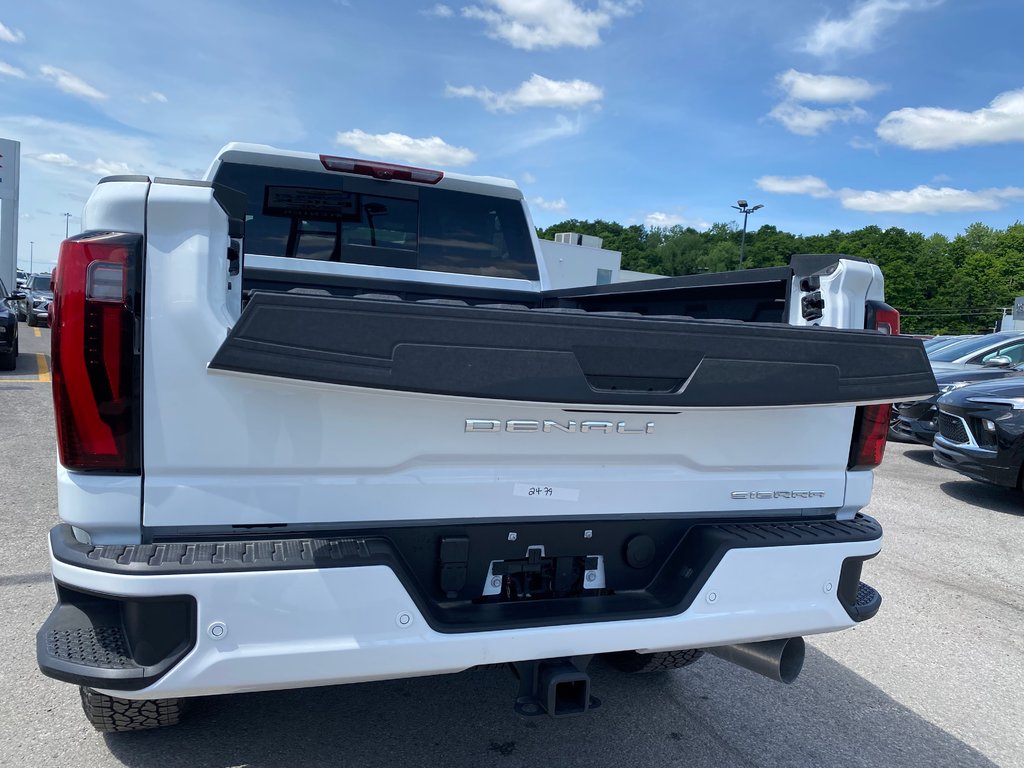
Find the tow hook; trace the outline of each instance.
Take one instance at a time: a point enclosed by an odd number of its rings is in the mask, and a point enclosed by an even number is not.
[[[568,658],[512,662],[511,667],[519,679],[519,689],[515,704],[516,713],[523,716],[537,716],[545,714],[558,718],[585,714],[590,709],[600,706],[600,701],[590,694],[590,677],[585,670],[592,657],[588,655]]]

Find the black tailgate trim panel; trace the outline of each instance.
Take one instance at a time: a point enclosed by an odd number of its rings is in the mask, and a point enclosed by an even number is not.
[[[551,308],[529,310],[467,305],[458,301],[402,301],[256,292],[209,365],[212,369],[371,388],[502,400],[642,406],[755,407],[889,401],[928,395],[936,390],[933,374],[920,341],[870,332],[618,313],[600,313]],[[649,379],[685,382],[680,389],[644,385]]]

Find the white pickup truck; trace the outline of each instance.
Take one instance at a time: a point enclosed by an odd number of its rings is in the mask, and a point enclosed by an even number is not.
[[[875,615],[881,598],[861,580],[862,564],[880,551],[882,528],[863,513],[887,436],[889,402],[929,396],[936,386],[920,342],[898,335],[898,315],[883,302],[882,277],[875,265],[836,256],[798,256],[786,267],[554,291],[547,286],[536,235],[520,191],[511,182],[235,143],[221,151],[202,182],[121,175],[100,181],[84,209],[82,234],[64,241],[55,275],[52,333],[60,522],[49,535],[57,605],[36,638],[41,671],[80,687],[86,716],[102,732],[176,723],[189,697],[453,673],[481,665],[507,665],[519,676],[518,713],[576,715],[595,705],[586,668],[596,654],[627,672],[684,666],[706,650],[788,683],[803,661],[803,635],[840,630]]]

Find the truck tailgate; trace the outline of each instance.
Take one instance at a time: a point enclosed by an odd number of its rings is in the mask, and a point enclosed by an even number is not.
[[[147,346],[165,353],[146,357],[146,423],[162,425],[145,431],[144,524],[154,527],[249,525],[338,526],[432,520],[668,515],[700,518],[833,513],[847,503],[849,452],[856,404],[904,398],[931,390],[930,370],[918,342],[871,333],[584,313],[256,292],[226,337],[210,334],[218,320],[202,297],[192,300],[155,278],[148,287],[165,312],[146,319]],[[857,486],[857,503],[865,503],[869,482]]]
[[[470,397],[572,404],[702,407],[753,407],[890,402],[927,395],[935,384],[922,346],[914,339],[887,336],[874,332],[721,321],[559,308],[531,309],[516,305],[470,306],[455,300],[403,301],[394,296],[371,299],[256,292],[209,366],[214,369],[375,388]]]

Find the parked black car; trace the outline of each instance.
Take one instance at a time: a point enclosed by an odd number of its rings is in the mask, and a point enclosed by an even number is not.
[[[0,370],[15,370],[19,350],[17,306],[25,299],[25,294],[20,291],[8,292],[2,280],[0,280]]]
[[[1024,380],[1012,377],[996,381],[978,383],[949,392],[938,400],[938,432],[934,440],[933,459],[940,465],[957,471],[974,479],[1003,486],[1020,488],[1022,468],[1024,461]]]
[[[935,375],[939,393],[929,399],[895,404],[890,435],[903,442],[915,442],[931,446],[937,430],[936,419],[938,414],[937,401],[940,397],[952,391],[980,382],[1024,375],[1024,365],[1008,368],[995,366],[949,371],[936,371]]]
[[[25,317],[27,324],[32,327],[47,321],[49,306],[53,299],[50,274],[36,274],[29,277],[24,290],[26,298],[23,304]]]

